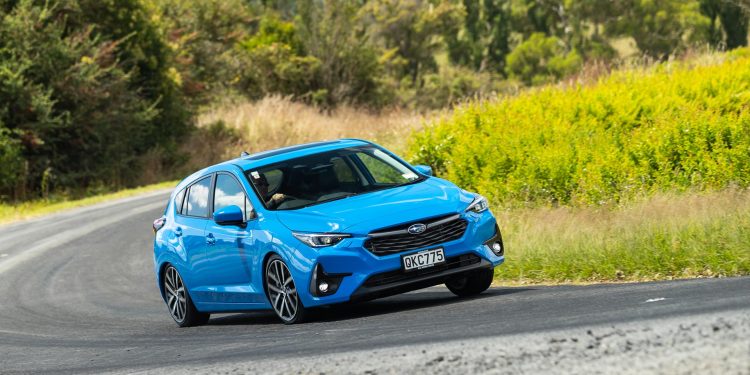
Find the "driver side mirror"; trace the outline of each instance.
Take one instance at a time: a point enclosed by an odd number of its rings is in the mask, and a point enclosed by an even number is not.
[[[217,224],[222,225],[237,225],[243,227],[246,225],[244,221],[244,215],[242,211],[238,206],[234,205],[230,205],[219,210],[213,213],[213,219]]]
[[[417,165],[413,167],[421,174],[428,176],[433,176],[432,168],[430,166],[426,165]]]

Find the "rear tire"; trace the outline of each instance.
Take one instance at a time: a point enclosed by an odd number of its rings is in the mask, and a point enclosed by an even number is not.
[[[195,307],[188,293],[180,274],[174,266],[170,265],[165,269],[162,281],[162,286],[168,310],[174,321],[181,327],[190,327],[205,324],[210,319],[210,314],[199,312]]]
[[[461,297],[466,297],[480,294],[489,288],[492,282],[494,274],[494,268],[484,269],[475,271],[465,276],[452,279],[445,283],[446,287],[454,294]]]

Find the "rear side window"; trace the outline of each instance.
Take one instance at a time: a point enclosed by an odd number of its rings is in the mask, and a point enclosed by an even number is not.
[[[202,179],[190,186],[187,193],[186,203],[183,209],[183,214],[189,216],[207,217],[209,210],[208,204],[211,181],[211,176]]]
[[[174,201],[174,205],[175,209],[178,214],[182,214],[183,201],[186,189],[182,189],[175,197]]]

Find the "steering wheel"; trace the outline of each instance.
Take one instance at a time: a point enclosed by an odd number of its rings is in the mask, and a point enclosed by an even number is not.
[[[290,195],[286,195],[284,194],[283,198],[279,200],[273,200],[273,196],[272,195],[270,199],[275,208],[279,206],[283,203],[290,200],[296,200],[300,198],[298,198]]]

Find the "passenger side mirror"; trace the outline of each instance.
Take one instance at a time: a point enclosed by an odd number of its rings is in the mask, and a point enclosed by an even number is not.
[[[230,205],[219,210],[213,213],[213,219],[217,224],[222,225],[236,225],[244,227],[246,225],[244,221],[244,215],[242,211],[238,206],[234,205]]]
[[[421,174],[428,176],[433,176],[432,169],[430,166],[424,165],[417,165],[413,167]]]

